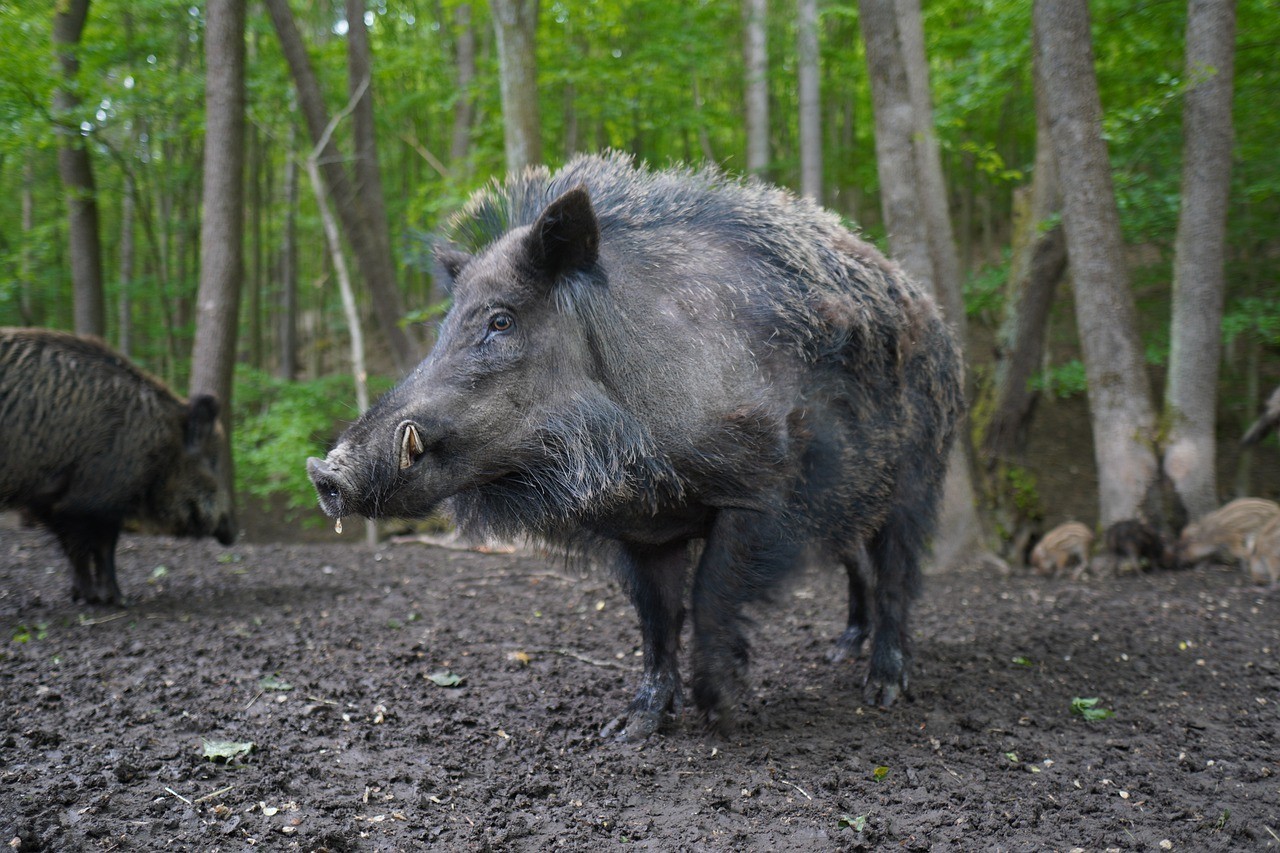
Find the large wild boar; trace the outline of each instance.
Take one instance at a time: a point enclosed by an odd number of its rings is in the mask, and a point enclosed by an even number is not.
[[[1280,505],[1272,501],[1258,498],[1239,498],[1189,524],[1182,530],[1177,545],[1177,560],[1184,565],[1191,565],[1204,560],[1213,559],[1241,564],[1246,557],[1246,541],[1250,535],[1257,532],[1280,515]]]
[[[217,467],[225,464],[215,399],[204,395],[184,403],[158,380],[149,376],[100,341],[46,329],[0,328],[0,509],[19,508],[55,534],[73,567],[72,598],[94,603],[122,604],[115,568],[115,547],[123,523],[134,520],[150,530],[178,535],[213,536],[226,545],[235,539],[230,495],[218,486]]]
[[[677,654],[688,574],[692,566],[692,693],[706,723],[725,729],[743,690],[748,654],[743,605],[763,598],[808,558],[842,562],[849,572],[852,601],[845,645],[873,637],[865,698],[888,706],[908,684],[907,610],[920,585],[920,561],[934,522],[948,451],[963,407],[959,348],[931,300],[893,264],[812,203],[760,183],[734,181],[714,170],[648,171],[618,154],[577,158],[555,174],[536,168],[478,193],[455,219],[437,256],[453,300],[432,353],[346,432],[326,458],[307,462],[325,514],[422,517],[443,503],[463,531],[482,536],[524,534],[612,561],[638,612],[643,642],[643,676],[632,703],[604,729],[633,739],[649,736],[682,700]],[[874,566],[874,629],[869,632],[856,558],[864,540]]]

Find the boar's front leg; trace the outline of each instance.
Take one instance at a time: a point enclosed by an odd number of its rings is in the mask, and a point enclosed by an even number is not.
[[[685,612],[682,599],[689,562],[688,543],[680,542],[656,547],[624,546],[618,567],[619,575],[627,588],[640,620],[642,637],[644,670],[638,690],[624,713],[610,721],[601,731],[601,737],[618,736],[623,739],[636,741],[645,739],[657,730],[668,711],[678,714],[682,710],[683,700],[678,664],[679,639]]]
[[[801,544],[779,517],[753,510],[721,510],[716,519],[694,577],[692,597],[693,613],[693,696],[709,730],[724,734],[732,728],[735,708],[745,692],[749,652],[742,611],[744,604],[762,599],[774,588],[779,580],[800,564]]]

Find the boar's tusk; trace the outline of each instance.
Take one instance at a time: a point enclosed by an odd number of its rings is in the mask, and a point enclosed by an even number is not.
[[[403,470],[413,465],[416,460],[422,456],[425,450],[417,428],[414,424],[408,422],[405,426],[401,439],[399,461],[399,468]]]

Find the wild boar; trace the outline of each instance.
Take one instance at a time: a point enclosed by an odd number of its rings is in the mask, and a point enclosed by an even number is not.
[[[1081,522],[1067,522],[1052,529],[1033,547],[1030,558],[1030,566],[1037,575],[1054,576],[1070,573],[1075,576],[1088,567],[1094,535],[1092,530]]]
[[[1128,573],[1172,568],[1176,562],[1173,551],[1163,537],[1150,525],[1139,519],[1129,519],[1112,523],[1104,533],[1102,555],[1109,559],[1116,573]]]
[[[749,653],[742,607],[764,598],[810,555],[845,564],[854,596],[861,587],[857,551],[865,541],[874,569],[874,626],[865,700],[887,706],[908,686],[908,608],[920,585],[920,560],[934,523],[946,460],[963,408],[960,349],[930,297],[881,254],[811,202],[756,181],[735,181],[715,169],[650,171],[620,154],[577,157],[556,174],[534,168],[477,193],[455,218],[436,254],[453,301],[429,356],[343,434],[326,458],[307,462],[325,514],[422,517],[443,503],[462,530],[476,536],[527,535],[611,562],[639,614],[644,670],[634,700],[603,732],[633,739],[648,737],[682,701],[677,653],[691,568],[693,699],[707,725],[724,731],[743,692]],[[846,641],[865,628],[866,610],[852,600]]]
[[[1245,563],[1249,574],[1254,583],[1275,585],[1280,584],[1280,515],[1262,528],[1247,537]]]
[[[1280,515],[1280,505],[1268,500],[1256,498],[1241,498],[1232,501],[1217,510],[1186,526],[1181,533],[1177,546],[1177,560],[1184,565],[1191,565],[1201,561],[1212,559],[1238,564],[1246,557],[1245,545],[1247,536],[1256,532]]]
[[[110,604],[123,604],[115,570],[115,548],[123,523],[136,522],[153,531],[188,536],[214,536],[225,545],[233,542],[235,529],[229,493],[218,485],[217,468],[226,465],[216,399],[201,395],[188,403],[100,341],[48,329],[2,328],[0,332],[0,477],[0,509],[17,508],[54,533],[72,565],[72,600]]]

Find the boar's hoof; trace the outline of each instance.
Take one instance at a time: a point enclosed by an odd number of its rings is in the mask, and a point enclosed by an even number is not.
[[[827,655],[828,662],[838,663],[847,659],[856,659],[860,653],[866,639],[869,635],[869,631],[863,626],[851,626],[844,631],[836,641],[834,645]]]
[[[616,717],[604,726],[600,733],[601,737],[636,742],[646,739],[658,730],[667,711],[678,716],[683,710],[684,699],[681,691],[679,673],[674,671],[646,675],[634,698],[624,713]]]
[[[863,699],[867,704],[887,709],[902,695],[907,691],[908,683],[905,657],[900,649],[895,647],[890,649],[884,648],[873,650],[871,666],[864,684]]]

